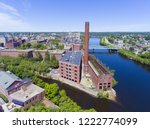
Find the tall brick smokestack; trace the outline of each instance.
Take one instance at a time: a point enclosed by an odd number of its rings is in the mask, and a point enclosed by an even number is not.
[[[84,72],[85,74],[88,73],[88,56],[89,42],[89,22],[86,22],[85,25],[85,34],[84,47]]]

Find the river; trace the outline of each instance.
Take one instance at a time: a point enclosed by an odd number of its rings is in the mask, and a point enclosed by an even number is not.
[[[96,111],[113,112],[129,111],[129,112],[133,111],[134,112],[139,111],[143,112],[148,111],[150,111],[150,101],[149,103],[150,97],[150,68],[147,67],[128,59],[123,57],[116,53],[112,54],[109,54],[107,50],[95,50],[95,52],[101,52],[99,53],[94,53],[95,57],[105,64],[111,69],[115,70],[115,78],[118,82],[118,83],[114,88],[117,94],[117,102],[110,101],[110,100],[95,98],[83,92],[73,88],[68,85],[62,83],[58,81],[50,80],[45,80],[51,83],[55,82],[59,85],[60,89],[65,89],[66,92],[68,96],[84,109],[94,108]],[[99,39],[97,38],[91,38],[89,47],[92,48],[93,45],[99,45]]]
[[[118,84],[114,88],[117,94],[118,102],[123,106],[126,111],[150,111],[150,68],[146,66],[140,64],[136,62],[121,56],[120,55],[116,53],[114,54],[110,54],[103,50],[104,53],[98,53],[94,53],[95,57],[101,61],[105,64],[111,69],[114,69],[115,71],[115,78],[118,82]],[[95,45],[99,45],[99,39],[97,38],[93,38],[91,39],[90,40],[90,46]],[[97,50],[97,52],[101,51],[99,50]]]

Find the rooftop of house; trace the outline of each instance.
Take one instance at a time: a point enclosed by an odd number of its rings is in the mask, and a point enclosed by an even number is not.
[[[18,81],[22,81],[22,79],[21,79],[9,71],[5,72],[4,71],[0,71],[0,86],[1,86],[5,89],[7,89],[13,82]]]
[[[82,57],[82,53],[80,52],[75,52],[70,51],[66,52],[62,58],[61,57],[60,61],[63,62],[76,65],[80,65]]]
[[[44,91],[45,90],[33,84],[30,84],[32,85],[28,86],[26,90],[20,90],[10,95],[11,98],[15,100],[22,101],[20,102],[25,102],[38,94]]]

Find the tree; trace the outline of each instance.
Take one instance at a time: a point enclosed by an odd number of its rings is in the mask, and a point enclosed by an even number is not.
[[[45,61],[50,61],[50,56],[48,51],[46,51],[45,54]]]
[[[56,83],[52,84],[50,84],[46,83],[45,86],[45,92],[49,100],[50,100],[55,97],[58,93],[59,88],[58,87]]]
[[[50,59],[50,66],[53,68],[58,68],[59,67],[59,63],[55,56],[56,55],[52,55]]]
[[[43,58],[39,51],[36,53],[36,58],[38,61],[42,61],[43,59]]]
[[[26,43],[26,47],[29,48],[32,46],[31,43]]]

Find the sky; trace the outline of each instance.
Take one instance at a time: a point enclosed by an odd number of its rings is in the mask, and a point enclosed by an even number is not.
[[[26,31],[31,32],[59,32],[80,31],[84,31],[84,25],[85,21],[90,21],[90,31],[93,32],[143,32],[150,31],[150,0],[0,0],[0,32],[22,32]]]

